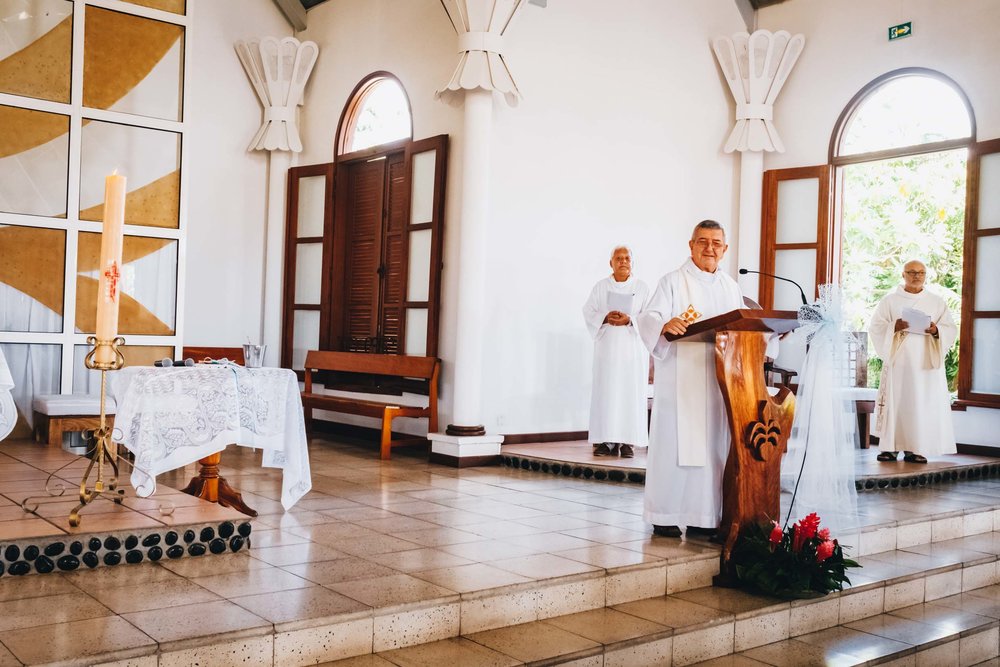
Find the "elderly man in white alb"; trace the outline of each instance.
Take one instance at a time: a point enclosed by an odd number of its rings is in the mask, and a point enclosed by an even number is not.
[[[877,306],[869,326],[869,333],[874,347],[883,364],[876,404],[874,435],[879,437],[878,461],[895,461],[899,451],[904,451],[904,462],[926,463],[926,457],[957,452],[944,361],[957,336],[957,328],[943,298],[925,289],[926,267],[921,261],[913,260],[905,264],[902,275],[904,284],[885,296]]]
[[[634,446],[646,447],[648,441],[647,422],[647,394],[649,355],[633,323],[648,298],[648,286],[631,275],[632,257],[629,247],[620,246],[613,249],[610,263],[613,273],[596,284],[583,308],[583,315],[588,329],[594,340],[593,378],[589,438],[594,447],[594,456],[609,456],[634,457]]]
[[[672,537],[681,536],[680,526],[687,526],[687,535],[714,535],[721,519],[723,474],[730,446],[730,434],[726,409],[716,377],[714,347],[710,344],[694,342],[669,342],[663,334],[683,335],[693,321],[709,318],[742,307],[742,295],[736,281],[718,268],[728,247],[724,229],[716,221],[704,220],[695,226],[689,245],[691,256],[680,268],[662,277],[649,303],[639,318],[639,332],[655,360],[654,398],[644,495],[644,519],[654,525],[654,534]]]

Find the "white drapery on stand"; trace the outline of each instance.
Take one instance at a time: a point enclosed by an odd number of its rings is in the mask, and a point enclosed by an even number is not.
[[[748,151],[784,152],[784,147],[773,123],[773,106],[779,93],[804,47],[805,39],[800,33],[794,36],[785,31],[772,32],[765,30],[758,30],[751,34],[738,32],[730,37],[717,37],[713,42],[713,48],[736,103],[736,123],[724,147],[725,152]]]
[[[263,123],[251,142],[248,150],[288,150],[301,153],[303,147],[297,125],[297,107],[303,103],[304,89],[318,56],[318,46],[312,41],[303,42],[291,37],[281,38],[265,37],[257,41],[236,41],[235,48],[238,56],[264,109]]]
[[[511,107],[516,106],[521,96],[503,56],[503,37],[526,0],[440,0],[458,35],[459,62],[448,84],[435,93],[435,97],[443,100],[453,106],[458,106],[465,100],[464,91],[479,89],[500,92]]]

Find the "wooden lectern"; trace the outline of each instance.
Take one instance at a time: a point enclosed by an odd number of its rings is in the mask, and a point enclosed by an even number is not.
[[[780,513],[780,464],[791,429],[795,399],[788,387],[782,387],[775,397],[768,394],[764,374],[764,361],[768,333],[785,333],[798,327],[797,312],[738,309],[691,325],[683,336],[665,335],[671,341],[715,343],[716,373],[727,410],[731,435],[731,446],[724,473],[722,493],[723,507],[719,536],[723,541],[719,578],[714,581],[718,585],[735,584],[729,563],[730,555],[741,529],[750,524],[771,519],[778,520]]]

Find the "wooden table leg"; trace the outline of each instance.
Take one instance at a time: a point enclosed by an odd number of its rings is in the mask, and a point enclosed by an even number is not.
[[[181,491],[183,492],[226,507],[230,507],[254,518],[258,515],[257,511],[246,505],[242,498],[241,493],[229,485],[224,478],[220,477],[218,468],[222,453],[221,451],[197,461],[201,466],[200,473]]]

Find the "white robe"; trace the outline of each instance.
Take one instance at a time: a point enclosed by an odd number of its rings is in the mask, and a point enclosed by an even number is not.
[[[957,328],[944,300],[926,289],[914,295],[900,287],[885,296],[877,306],[869,326],[869,335],[877,354],[883,361],[879,392],[876,401],[874,434],[879,437],[879,448],[883,451],[909,451],[926,456],[956,453],[956,447],[944,361],[945,356],[957,337]],[[928,335],[894,331],[895,321],[901,317],[903,308],[913,308],[929,315],[938,328],[938,338]]]
[[[709,343],[671,343],[660,334],[663,324],[682,313],[690,305],[700,312],[702,320],[743,307],[742,296],[736,281],[718,269],[715,273],[702,272],[689,258],[681,268],[662,277],[649,303],[639,319],[639,332],[655,360],[654,397],[644,496],[644,520],[655,525],[696,526],[706,528],[717,527],[721,519],[722,501],[722,480],[730,445],[730,434],[727,413],[717,379],[713,346]],[[682,346],[699,346],[705,353],[694,377],[678,378],[678,348]],[[681,460],[691,443],[679,448],[679,432],[694,434],[704,440],[702,465],[682,465]],[[703,408],[694,413],[679,407],[683,401],[679,387],[701,387]]]
[[[648,288],[643,282],[632,277],[620,283],[610,276],[596,283],[583,309],[583,315],[589,332],[594,340],[593,374],[589,437],[591,443],[621,443],[645,447],[648,442],[647,419],[647,393],[649,369],[649,355],[636,330],[635,321],[648,298]],[[626,326],[613,326],[602,321],[614,309],[608,304],[610,292],[633,295],[633,306],[628,315],[632,321]]]

